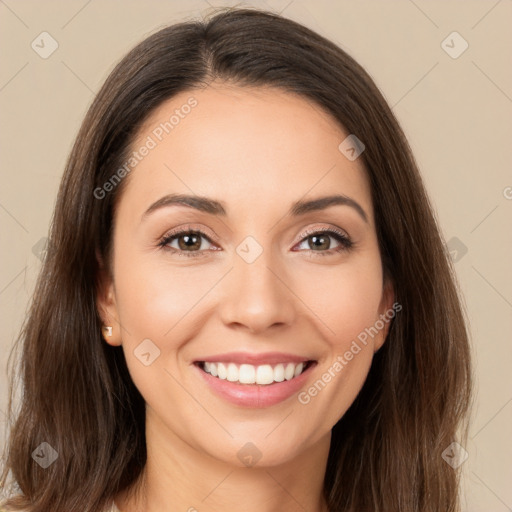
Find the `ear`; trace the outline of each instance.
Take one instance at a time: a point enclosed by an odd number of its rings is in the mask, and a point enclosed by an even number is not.
[[[394,300],[395,294],[392,280],[386,277],[384,280],[382,296],[379,308],[379,319],[377,320],[379,328],[382,324],[381,321],[384,325],[379,330],[379,336],[376,337],[374,341],[374,352],[377,352],[383,345],[387,337],[390,327],[392,318],[396,315],[396,311],[400,311],[401,307],[395,308]]]
[[[97,309],[103,324],[102,335],[105,340],[109,345],[118,346],[122,344],[120,325],[118,319],[119,318],[117,308],[115,297],[115,291],[113,279],[111,275],[107,270],[99,254],[96,254],[99,265],[99,269],[97,278],[96,305]],[[107,326],[111,327],[111,334],[103,327]]]

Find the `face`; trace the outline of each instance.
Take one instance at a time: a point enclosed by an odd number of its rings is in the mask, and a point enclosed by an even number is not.
[[[253,89],[213,84],[207,88],[180,93],[153,112],[131,148],[142,158],[128,175],[115,213],[112,281],[105,277],[98,302],[105,324],[114,326],[108,344],[122,345],[132,379],[146,401],[146,423],[170,439],[180,439],[195,451],[238,466],[244,465],[242,448],[260,455],[260,465],[275,465],[290,460],[327,437],[331,429],[350,406],[365,381],[374,353],[385,341],[393,299],[391,287],[384,284],[369,183],[361,159],[351,160],[337,148],[348,135],[331,117],[305,99],[273,89]],[[306,203],[335,195],[337,199],[328,202]],[[176,203],[176,195],[194,197]]]

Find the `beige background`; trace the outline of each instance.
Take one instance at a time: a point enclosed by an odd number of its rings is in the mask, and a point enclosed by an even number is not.
[[[305,24],[338,43],[366,68],[386,96],[409,138],[436,209],[445,238],[451,248],[467,247],[467,254],[459,251],[455,265],[471,321],[478,391],[464,471],[465,512],[504,512],[512,509],[512,453],[510,437],[512,418],[512,384],[510,331],[512,327],[512,239],[511,235],[512,191],[512,68],[510,62],[512,43],[512,1],[366,1],[270,0],[248,3],[274,10]],[[1,157],[0,221],[1,237],[0,308],[0,404],[1,436],[5,436],[6,358],[23,318],[40,264],[36,252],[47,232],[63,165],[83,116],[94,95],[117,60],[137,42],[166,24],[207,13],[214,6],[234,4],[228,1],[44,1],[0,0],[0,105],[2,120],[0,131]],[[30,45],[45,30],[58,42],[58,49],[45,60]],[[441,44],[455,30],[470,46],[457,58],[450,57]],[[452,36],[446,42],[454,53],[461,50],[463,41]]]

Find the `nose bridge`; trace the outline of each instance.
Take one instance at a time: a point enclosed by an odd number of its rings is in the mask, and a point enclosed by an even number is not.
[[[252,237],[247,237],[236,249],[234,256],[234,267],[228,278],[222,304],[220,308],[223,321],[227,324],[242,324],[252,332],[259,332],[274,325],[288,324],[292,322],[295,314],[292,294],[285,284],[286,279],[270,248],[262,245]]]

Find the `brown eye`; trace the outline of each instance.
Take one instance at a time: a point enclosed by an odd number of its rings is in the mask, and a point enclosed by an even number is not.
[[[311,235],[307,238],[310,242],[310,246],[313,250],[330,249],[331,242],[330,241],[330,236],[325,234],[318,234],[316,235]]]
[[[159,244],[161,247],[181,255],[192,256],[203,256],[207,250],[203,246],[203,240],[205,240],[211,244],[210,240],[203,231],[193,230],[182,230],[180,231],[170,233],[163,238]]]
[[[199,250],[201,246],[202,242],[200,234],[191,232],[187,234],[182,234],[174,238],[178,239],[178,245],[181,250]]]
[[[304,239],[300,242],[299,247],[307,244],[307,247],[302,248],[318,255],[328,255],[345,251],[349,249],[354,245],[348,236],[341,232],[342,231],[328,230],[307,232],[303,235]],[[333,247],[331,240],[334,239],[336,244],[338,244]]]

